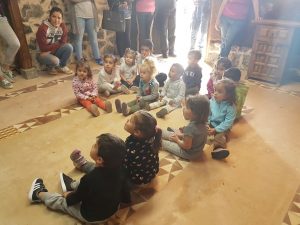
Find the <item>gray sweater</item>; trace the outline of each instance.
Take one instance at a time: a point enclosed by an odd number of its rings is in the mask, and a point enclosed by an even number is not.
[[[180,105],[181,100],[184,99],[185,95],[185,85],[182,79],[180,79],[173,81],[169,79],[168,79],[161,93],[161,96],[169,98],[174,100],[177,105]]]

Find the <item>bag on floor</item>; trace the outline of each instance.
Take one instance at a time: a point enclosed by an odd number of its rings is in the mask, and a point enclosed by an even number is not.
[[[124,13],[117,11],[108,10],[104,10],[103,13],[102,25],[102,29],[104,29],[119,32],[125,32],[125,22]]]

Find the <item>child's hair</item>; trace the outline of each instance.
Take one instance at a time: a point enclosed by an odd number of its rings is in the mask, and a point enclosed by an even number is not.
[[[93,74],[92,76],[92,72],[91,69],[88,63],[86,62],[79,61],[78,63],[77,61],[76,68],[75,76],[77,76],[77,72],[78,68],[82,68],[82,67],[88,71],[87,76],[88,78],[92,78]]]
[[[208,99],[207,96],[203,95],[197,95],[193,96],[188,96],[186,99],[186,106],[191,110],[193,114],[196,118],[196,123],[200,123],[203,124],[207,123],[209,114],[210,107],[209,103],[210,104]]]
[[[174,63],[171,67],[174,67],[177,73],[177,75],[181,76],[184,72],[184,69],[182,65],[178,63]]]
[[[117,58],[112,54],[106,54],[106,56],[105,54],[103,59],[104,61],[108,58],[111,58],[113,61],[115,65],[117,62]]]
[[[97,137],[98,155],[100,157],[103,159],[103,163],[104,167],[113,168],[121,166],[124,156],[125,150],[126,152],[125,142],[120,138],[116,136],[109,133],[105,133],[103,134],[102,134]]]
[[[156,68],[155,64],[153,60],[149,59],[146,58],[142,64],[141,63],[140,70],[143,68],[144,69],[151,74],[152,79],[153,77],[156,72]]]
[[[63,18],[63,13],[62,9],[59,8],[59,7],[53,6],[55,7],[52,7],[49,14],[50,16],[55,12],[59,12],[62,16]]]
[[[133,61],[133,65],[134,65],[136,60],[137,52],[129,48],[126,48],[125,50],[124,57],[129,54],[130,55],[132,55],[134,60]]]
[[[188,56],[192,56],[193,57],[198,61],[201,59],[202,55],[201,56],[201,51],[197,50],[191,50],[190,52],[189,50]]]
[[[135,129],[139,130],[142,134],[143,138],[147,140],[151,138],[154,138],[152,145],[153,153],[157,153],[161,146],[161,141],[162,131],[161,129],[157,127],[157,121],[149,112],[142,110],[140,110],[134,114],[134,123]]]
[[[145,40],[141,41],[140,48],[143,46],[148,47],[152,52],[153,50],[153,42],[149,39],[143,39]]]
[[[216,66],[218,66],[222,65],[224,68],[226,70],[232,67],[232,63],[229,59],[225,57],[222,57],[218,59],[216,63]]]
[[[235,89],[236,85],[235,84],[232,80],[228,79],[221,79],[223,80],[219,80],[216,84],[216,86],[219,85],[223,85],[223,86],[225,90],[226,95],[226,99],[225,100],[229,102],[231,104],[235,104],[236,102],[236,98]]]
[[[228,69],[224,72],[224,77],[232,80],[236,82],[239,82],[241,77],[241,73],[240,69],[235,67],[232,67]]]

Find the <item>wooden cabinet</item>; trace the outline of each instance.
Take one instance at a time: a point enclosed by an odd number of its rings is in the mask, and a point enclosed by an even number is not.
[[[272,20],[265,20],[257,23],[252,49],[251,57],[250,62],[248,69],[248,78],[252,78],[273,83],[280,85],[282,80],[290,49],[294,40],[294,35],[295,29],[300,28],[300,23],[284,21]]]

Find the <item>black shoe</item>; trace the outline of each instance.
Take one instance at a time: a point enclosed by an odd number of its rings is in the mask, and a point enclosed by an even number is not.
[[[73,191],[73,188],[71,187],[71,183],[75,181],[72,178],[61,172],[60,175],[60,179],[61,185],[63,192],[66,192]]]
[[[28,197],[29,199],[32,203],[35,202],[41,202],[41,200],[38,196],[39,193],[42,192],[48,192],[48,190],[46,189],[42,179],[40,178],[38,178],[34,180],[31,186]]]
[[[156,116],[159,118],[164,118],[166,114],[167,115],[168,114],[168,110],[165,108],[162,109],[156,113]]]
[[[211,153],[213,159],[221,160],[227,158],[229,155],[230,154],[228,150],[223,148],[218,148],[214,149]]]
[[[170,52],[169,55],[171,57],[177,57],[177,56],[174,52]]]
[[[167,53],[163,53],[162,56],[164,58],[168,58],[168,54]]]
[[[126,103],[122,103],[122,113],[124,116],[128,116],[129,114],[129,108],[127,104]]]
[[[119,113],[122,113],[122,105],[120,104],[122,104],[120,100],[118,99],[116,99],[115,102],[116,111]]]

